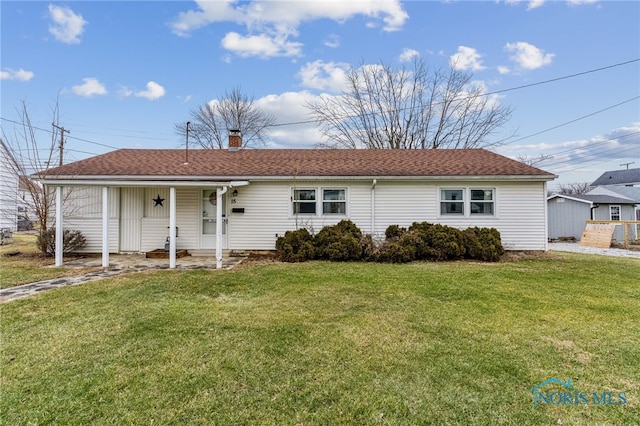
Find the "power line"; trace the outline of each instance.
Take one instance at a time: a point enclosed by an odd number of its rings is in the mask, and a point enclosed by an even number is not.
[[[640,134],[640,132],[633,132],[628,134],[627,134],[608,139],[600,140],[594,142],[590,145],[586,145],[581,147],[575,147],[560,151],[549,154],[553,156],[570,152],[574,151],[578,149],[583,149],[590,148],[594,145],[613,141],[623,139]],[[551,163],[552,165],[557,163]]]
[[[482,94],[481,96],[488,96],[522,89],[536,86],[550,83],[593,73],[609,69],[626,65],[640,61],[640,58],[636,58],[631,60],[606,66],[581,72],[555,78],[533,83],[495,91]],[[277,123],[266,127],[278,127],[303,124],[308,124],[316,122],[318,120],[306,120],[287,123]],[[420,107],[410,107],[395,110],[391,110],[388,112],[395,111],[401,111]],[[357,115],[352,116],[345,116],[344,119],[356,117]],[[460,100],[465,100],[472,99],[472,97],[468,97]],[[443,102],[435,102],[436,105]]]
[[[547,132],[576,122],[598,114],[614,108],[624,104],[635,100],[640,99],[640,96],[636,96],[636,97],[626,100],[614,105],[605,108],[594,112],[560,124],[546,129],[523,137],[503,143],[505,145],[521,141]],[[500,141],[496,143],[503,142]]]
[[[88,140],[76,137],[68,136],[67,139],[71,139],[80,141],[96,145],[113,149],[120,149],[117,147],[113,146]],[[31,125],[30,127],[36,130],[38,130],[46,133],[53,134],[53,131],[35,126]],[[9,119],[0,116],[0,120],[6,121],[14,124],[23,125],[24,123]]]
[[[561,171],[568,172],[578,170],[583,168],[590,164],[594,163],[597,164],[613,160],[613,158],[601,159],[603,160],[594,159],[582,161],[578,162],[579,167],[568,167]],[[618,155],[633,151],[637,149],[636,147],[631,147],[620,151],[614,152]],[[557,167],[554,169],[563,169],[563,167]],[[583,163],[585,165],[579,165]]]

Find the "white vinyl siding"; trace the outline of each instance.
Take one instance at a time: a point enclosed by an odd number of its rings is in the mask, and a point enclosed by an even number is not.
[[[0,228],[9,228],[13,231],[16,231],[17,225],[18,199],[18,178],[15,172],[16,166],[10,152],[2,141],[0,144]],[[32,220],[36,217],[30,217]]]
[[[440,223],[462,229],[473,226],[494,227],[500,231],[504,247],[509,250],[545,250],[547,241],[545,184],[541,182],[461,181],[397,181],[378,178],[374,188],[373,180],[277,181],[252,181],[249,185],[235,188],[239,192],[232,199],[227,214],[227,248],[239,250],[274,250],[277,236],[283,235],[286,231],[305,228],[316,234],[325,226],[335,224],[343,219],[350,219],[365,233],[382,238],[387,227],[392,224],[407,227],[416,222]],[[163,247],[168,233],[169,192],[167,188],[111,188],[110,193],[110,227],[109,246],[111,251],[147,251]],[[178,187],[176,191],[178,236],[176,245],[180,249],[194,250],[200,248],[202,190],[216,188]],[[101,191],[94,191],[92,200],[88,200],[83,214],[91,217],[65,218],[65,228],[81,229],[91,244],[87,250],[99,252],[101,247],[101,212],[93,210],[88,206],[100,206]],[[465,215],[441,215],[441,189],[465,189]],[[293,189],[316,189],[316,214],[293,214]],[[322,214],[324,202],[344,202],[344,214]],[[469,205],[473,201],[488,203],[493,207],[482,207],[481,211],[492,210],[494,214],[471,214]],[[471,190],[490,190],[490,195],[483,194],[482,200],[472,200]],[[165,199],[162,207],[154,205],[153,199],[159,196]],[[324,189],[334,191],[326,195],[337,200],[325,199]],[[118,242],[118,231],[122,232]],[[231,207],[238,209],[232,213]]]

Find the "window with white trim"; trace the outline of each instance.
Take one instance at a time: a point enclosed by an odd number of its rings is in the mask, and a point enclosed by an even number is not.
[[[316,214],[316,189],[293,189],[293,214]]]
[[[491,188],[440,188],[440,215],[445,216],[474,216],[478,215],[490,216],[494,216],[496,211],[495,206],[495,189]]]
[[[470,213],[473,215],[494,215],[494,204],[493,189],[470,189]]]
[[[464,215],[464,189],[442,189],[440,192],[441,199],[440,206],[440,213],[443,215]]]
[[[292,202],[292,214],[297,215],[346,215],[347,211],[347,188],[331,187],[324,188],[321,187],[317,188],[293,188],[291,200]]]
[[[322,189],[323,199],[323,205],[322,214],[346,214],[346,189]]]
[[[619,205],[611,205],[610,207],[609,205],[610,213],[610,220],[614,220],[617,221],[621,220],[621,206]]]

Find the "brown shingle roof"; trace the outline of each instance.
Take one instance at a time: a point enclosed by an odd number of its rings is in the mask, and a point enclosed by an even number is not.
[[[342,177],[379,177],[390,176],[405,177],[432,176],[532,176],[544,178],[552,178],[551,174],[542,170],[482,149],[446,150],[355,150],[329,149],[245,149],[236,151],[220,150],[189,150],[189,164],[184,165],[185,151],[178,149],[123,149],[78,161],[49,171],[48,178],[77,177],[147,178],[192,177],[215,179],[246,179],[254,177],[303,177],[307,176]]]

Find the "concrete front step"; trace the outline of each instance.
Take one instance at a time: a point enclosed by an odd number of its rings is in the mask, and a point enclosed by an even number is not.
[[[196,250],[188,250],[189,254],[194,257],[215,257],[216,253],[215,249],[198,249]],[[226,249],[222,251],[223,257],[229,257],[230,253],[230,250]]]

